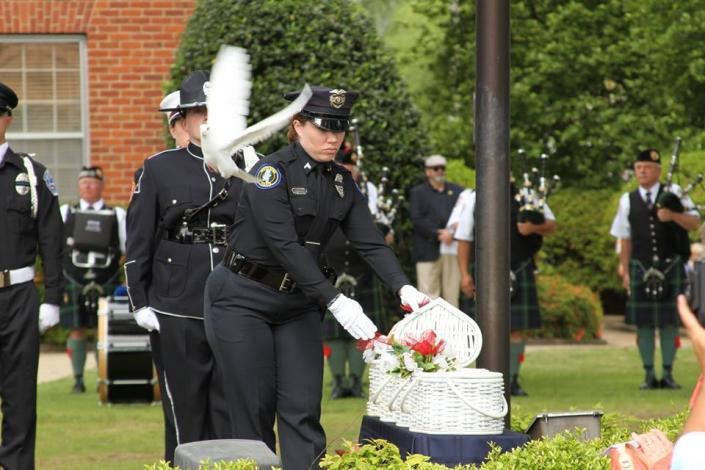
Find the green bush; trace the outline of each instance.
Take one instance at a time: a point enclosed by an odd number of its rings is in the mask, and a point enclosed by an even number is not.
[[[540,329],[526,331],[528,336],[540,338],[554,338],[569,339],[578,343],[600,337],[603,312],[601,304],[597,296],[587,288],[572,284],[560,275],[537,275],[537,287],[541,311],[542,325]]]
[[[379,38],[368,16],[358,4],[344,0],[331,0],[324,2],[309,2],[302,0],[204,0],[199,2],[184,31],[167,89],[176,89],[182,78],[195,69],[209,69],[221,44],[240,46],[248,50],[252,68],[252,87],[249,123],[257,122],[286,105],[283,93],[301,88],[304,83],[332,86],[362,92],[353,110],[359,128],[364,151],[364,168],[371,180],[376,182],[382,166],[390,167],[390,187],[408,188],[420,174],[420,162],[427,153],[426,132],[421,128],[419,115],[409,97],[405,83],[400,79],[394,62]],[[409,262],[410,244],[410,222],[403,217],[398,217],[396,249],[408,273],[413,271]],[[271,139],[257,146],[259,152],[267,154],[286,144],[285,132],[281,132]]]

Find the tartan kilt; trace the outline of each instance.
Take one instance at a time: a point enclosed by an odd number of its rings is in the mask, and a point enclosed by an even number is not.
[[[625,316],[626,323],[646,327],[658,327],[674,325],[678,326],[679,322],[676,304],[677,295],[686,291],[686,280],[685,267],[679,255],[669,260],[646,266],[634,259],[630,260],[630,290],[631,294],[627,300]],[[667,290],[662,300],[652,300],[645,297],[643,275],[650,267],[660,270],[665,274]]]
[[[541,319],[535,275],[535,265],[532,259],[522,264],[513,272],[516,277],[516,294],[512,297],[510,307],[510,331],[516,331],[539,328],[541,327]],[[476,318],[475,311],[475,303],[473,299],[463,303],[464,311],[473,318]],[[475,277],[475,266],[471,265],[471,270],[473,278]]]
[[[360,303],[365,314],[369,316],[380,332],[386,333],[386,317],[383,298],[384,292],[384,287],[381,281],[375,276],[371,274],[363,276],[359,281],[356,287],[354,300]],[[351,335],[342,327],[328,310],[326,310],[323,321],[323,340],[348,339],[353,339]]]
[[[60,308],[60,326],[66,329],[93,328],[97,327],[97,312],[90,312],[84,307],[82,291],[84,286],[74,282],[66,277],[63,302]],[[109,283],[100,287],[104,289],[105,295],[111,295],[117,286],[115,283]]]

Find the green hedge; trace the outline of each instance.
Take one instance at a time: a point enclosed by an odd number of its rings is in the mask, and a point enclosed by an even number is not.
[[[602,306],[597,296],[589,288],[572,284],[560,275],[537,275],[537,286],[541,311],[542,325],[540,329],[526,331],[528,336],[539,338],[553,338],[568,339],[578,343],[596,339],[600,337],[603,312]]]

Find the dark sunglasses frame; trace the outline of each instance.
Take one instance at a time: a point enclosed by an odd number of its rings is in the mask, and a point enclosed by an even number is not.
[[[447,167],[440,165],[437,166],[427,167],[426,168],[433,171],[437,171],[441,170],[445,171]]]

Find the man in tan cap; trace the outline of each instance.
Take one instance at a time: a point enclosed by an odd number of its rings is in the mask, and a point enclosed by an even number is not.
[[[426,181],[410,189],[409,207],[414,233],[414,245],[412,257],[416,264],[418,288],[421,292],[426,292],[431,298],[442,297],[457,308],[459,302],[460,274],[457,262],[457,245],[453,238],[454,228],[446,225],[463,187],[445,181],[446,159],[440,155],[431,155],[424,160]]]

